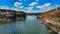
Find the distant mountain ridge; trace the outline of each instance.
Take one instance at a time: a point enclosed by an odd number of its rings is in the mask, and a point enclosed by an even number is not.
[[[26,15],[37,15],[42,14],[44,13],[26,13]]]

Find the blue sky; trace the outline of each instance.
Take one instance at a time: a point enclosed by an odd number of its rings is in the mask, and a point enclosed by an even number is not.
[[[60,0],[0,0],[0,8],[4,9],[8,9],[19,10],[29,13],[32,13],[43,12],[53,9],[59,6],[60,6]]]

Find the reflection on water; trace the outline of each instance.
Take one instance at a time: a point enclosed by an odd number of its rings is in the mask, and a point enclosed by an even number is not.
[[[2,25],[0,25],[0,34],[50,34],[48,30],[44,24],[42,24],[41,25],[42,21],[37,19],[36,16],[27,16],[26,20],[24,21],[18,21],[6,24]]]

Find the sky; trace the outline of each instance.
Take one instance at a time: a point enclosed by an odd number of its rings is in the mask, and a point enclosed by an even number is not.
[[[29,13],[36,13],[45,12],[49,10],[56,9],[54,8],[60,7],[60,0],[0,0],[0,9],[9,9],[13,10],[22,11]]]

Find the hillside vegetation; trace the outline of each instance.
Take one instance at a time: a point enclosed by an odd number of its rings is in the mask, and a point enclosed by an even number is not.
[[[14,20],[21,20],[26,18],[25,14],[26,13],[22,11],[10,10],[4,9],[0,9],[0,22],[10,22]]]

